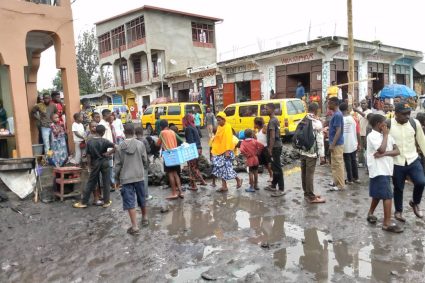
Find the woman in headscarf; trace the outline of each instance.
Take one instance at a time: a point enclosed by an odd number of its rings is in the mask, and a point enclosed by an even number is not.
[[[195,143],[197,147],[199,156],[201,156],[202,152],[201,140],[194,122],[194,118],[191,114],[186,114],[182,121],[183,126],[185,130],[185,134],[186,142],[192,144],[190,143]],[[188,161],[189,171],[190,183],[191,185],[190,190],[197,191],[198,189],[196,185],[196,180],[200,181],[201,185],[206,185],[206,183],[202,176],[201,172],[199,171],[198,164],[198,158]]]
[[[216,191],[220,192],[224,192],[228,191],[227,181],[232,179],[236,179],[237,183],[237,190],[242,186],[242,181],[237,175],[237,174],[233,168],[234,150],[235,146],[233,142],[233,137],[232,128],[230,124],[226,122],[226,114],[223,112],[219,112],[217,115],[217,132],[213,139],[212,144],[212,148],[211,152],[213,156],[212,163],[213,161],[213,170],[212,174],[217,177],[222,179],[222,187]]]

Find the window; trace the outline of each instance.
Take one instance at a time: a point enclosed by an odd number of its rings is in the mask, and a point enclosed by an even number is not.
[[[236,108],[233,106],[229,107],[228,107],[224,110],[224,114],[225,113],[227,117],[234,116],[236,111],[235,112]]]
[[[105,53],[109,51],[111,51],[111,40],[110,33],[108,32],[98,37],[99,52],[100,54]]]
[[[113,49],[115,49],[122,46],[125,46],[125,37],[124,26],[122,25],[112,30],[111,33],[112,41],[112,45]]]
[[[145,29],[144,16],[141,16],[127,23],[126,22],[127,38],[127,43],[132,43],[130,42],[136,41],[140,39],[145,38]]]
[[[196,113],[200,113],[201,114],[202,112],[200,107],[199,104],[190,104],[185,106],[185,114],[192,113],[194,114],[196,111]]]
[[[214,42],[214,25],[204,24],[192,22],[192,40],[195,42],[205,43],[209,43],[213,44]]]
[[[168,115],[180,115],[181,111],[181,107],[179,106],[169,106],[168,111]]]
[[[158,107],[155,109],[155,113],[159,113],[159,115],[165,115],[166,113],[167,107]]]
[[[252,105],[248,106],[240,106],[239,109],[239,116],[242,117],[256,117],[258,113],[258,105]]]
[[[260,116],[268,116],[266,106],[268,105],[266,104],[262,104],[260,107]],[[275,107],[275,115],[281,115],[282,113],[280,105],[280,103],[274,103]]]
[[[297,113],[297,109],[296,109],[294,104],[290,101],[288,101],[286,102],[287,114],[290,115],[296,115]]]
[[[144,113],[142,114],[147,115],[154,113],[153,112],[153,108],[149,107],[144,111]]]
[[[121,66],[121,68],[123,76],[123,82],[124,84],[128,84],[129,82],[128,67],[127,62],[123,62]]]
[[[294,109],[295,109],[295,113],[293,114],[299,114],[304,113],[305,110],[304,107],[303,103],[299,100],[296,100],[292,101],[288,101],[287,104],[288,106],[289,103],[292,104]]]

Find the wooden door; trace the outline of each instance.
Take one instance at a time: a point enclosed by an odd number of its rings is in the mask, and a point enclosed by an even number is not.
[[[250,82],[251,90],[251,101],[257,100],[261,100],[261,84],[260,80],[253,80]]]
[[[233,83],[224,83],[223,86],[223,107],[225,107],[230,104],[235,103],[235,84]]]

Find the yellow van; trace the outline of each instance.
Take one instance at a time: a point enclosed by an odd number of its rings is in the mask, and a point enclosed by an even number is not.
[[[127,116],[127,112],[129,109],[127,105],[119,104],[114,104],[112,105],[100,105],[95,107],[94,111],[101,114],[104,109],[108,109],[112,112],[119,113],[120,115],[121,120],[123,124],[127,122],[126,120]]]
[[[186,114],[191,113],[199,112],[201,117],[201,126],[203,126],[204,120],[204,116],[202,108],[199,103],[188,103],[182,102],[180,103],[168,103],[151,105],[146,108],[141,119],[141,123],[143,128],[150,134],[152,133],[155,127],[156,118],[155,117],[156,113],[160,113],[160,119],[164,119],[168,121],[169,125],[176,125],[180,132],[183,130],[182,119]]]
[[[306,110],[304,104],[300,99],[292,98],[286,99],[279,99],[255,101],[237,103],[228,105],[224,110],[227,116],[226,122],[227,120],[236,132],[250,128],[250,129],[254,129],[254,121],[255,117],[263,117],[267,125],[269,118],[266,109],[266,105],[270,103],[275,104],[275,114],[280,123],[280,130],[281,136],[289,135],[293,135],[299,122],[306,116]]]

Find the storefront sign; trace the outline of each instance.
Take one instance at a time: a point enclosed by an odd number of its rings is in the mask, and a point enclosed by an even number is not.
[[[203,87],[209,87],[216,86],[216,76],[214,75],[210,76],[207,76],[203,78]]]
[[[227,74],[241,73],[244,72],[253,70],[258,69],[258,66],[256,64],[252,63],[249,63],[244,65],[232,67],[227,67],[225,70]]]
[[[196,74],[197,78],[203,78],[213,76],[215,77],[216,73],[216,69],[210,69],[212,70],[208,70],[202,71]]]
[[[281,58],[281,63],[284,65],[297,63],[309,61],[317,59],[317,54],[313,52],[307,52],[309,53],[298,54],[286,56]]]
[[[378,62],[387,63],[391,61],[392,60],[388,57],[385,57],[379,54],[371,54],[366,56],[365,55],[365,59],[368,61]]]

